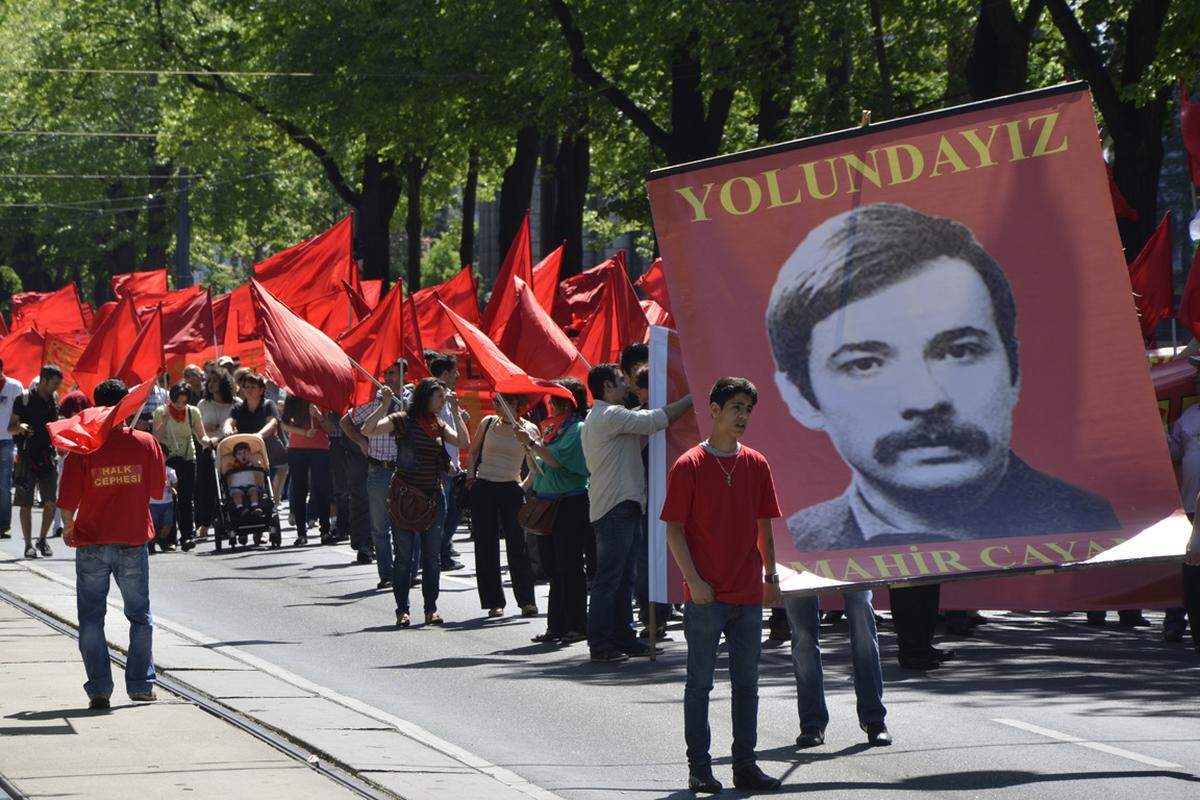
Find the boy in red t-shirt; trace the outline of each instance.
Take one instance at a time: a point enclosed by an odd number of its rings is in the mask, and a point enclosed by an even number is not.
[[[771,521],[781,516],[769,464],[761,454],[739,443],[757,399],[757,389],[746,378],[720,378],[710,391],[711,437],[683,454],[670,470],[661,519],[667,522],[667,542],[685,580],[686,602],[684,625],[688,651],[684,712],[690,790],[715,794],[723,787],[712,774],[708,709],[721,635],[725,636],[729,649],[729,667],[732,689],[734,786],[740,789],[767,790],[779,788],[780,781],[763,773],[756,762],[758,679],[763,603],[776,604],[780,599]]]
[[[166,462],[158,442],[149,433],[117,425],[97,450],[87,454],[70,453],[64,461],[58,502],[63,514],[65,544],[76,549],[76,583],[80,649],[88,679],[84,686],[92,709],[109,709],[113,683],[104,630],[106,602],[111,576],[116,582],[123,599],[125,615],[130,623],[130,643],[125,672],[127,694],[133,701],[150,702],[156,699],[153,689],[156,676],[152,655],[152,619],[149,605],[148,544],[155,536],[149,503],[163,494],[166,476]],[[123,381],[112,379],[100,383],[93,392],[96,406],[117,406],[128,392]]]

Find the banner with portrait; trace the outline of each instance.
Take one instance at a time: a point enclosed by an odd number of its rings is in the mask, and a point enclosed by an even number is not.
[[[1075,83],[656,171],[649,180],[649,193],[690,389],[700,399],[723,374],[749,377],[760,394],[745,440],[771,461],[785,517],[776,527],[778,559],[797,573],[785,575],[785,591],[951,579],[1178,558],[1190,529],[1182,515],[1112,211],[1087,87]]]

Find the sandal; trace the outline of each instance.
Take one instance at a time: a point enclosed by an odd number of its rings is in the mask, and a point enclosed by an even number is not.
[[[403,628],[410,627],[411,621],[409,612],[397,613],[397,626]]]
[[[522,617],[533,617],[537,616],[538,612],[537,606],[534,604],[528,604],[521,607],[521,613]]]
[[[493,608],[488,611],[488,618],[499,618],[503,616],[504,612],[503,608]]]
[[[425,615],[425,624],[439,626],[444,624],[443,618],[436,612],[427,612]]]
[[[532,637],[531,641],[535,643],[544,644],[552,644],[561,643],[563,636],[559,634],[548,631],[546,632]]]

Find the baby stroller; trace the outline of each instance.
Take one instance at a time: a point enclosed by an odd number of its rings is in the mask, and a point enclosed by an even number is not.
[[[278,548],[281,543],[281,533],[276,507],[272,493],[267,450],[264,440],[257,434],[236,434],[223,439],[218,443],[214,460],[217,488],[217,504],[213,520],[213,532],[216,551],[221,551],[227,540],[231,548],[237,545],[245,545],[252,538],[254,545],[261,545],[264,532],[269,534],[268,538],[271,548]],[[234,450],[240,444],[248,444],[251,454],[251,463],[247,466],[238,467],[240,471],[249,470],[260,472],[263,477],[259,507],[263,512],[261,516],[240,512],[232,501],[226,475],[234,465]]]

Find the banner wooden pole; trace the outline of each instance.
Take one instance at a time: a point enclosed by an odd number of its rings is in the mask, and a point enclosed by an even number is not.
[[[519,429],[516,418],[512,410],[503,397],[501,393],[496,392],[495,398],[502,412],[515,431]],[[533,460],[536,471],[540,474],[545,474],[541,466],[534,455],[533,450],[531,445],[527,444],[523,447]]]

